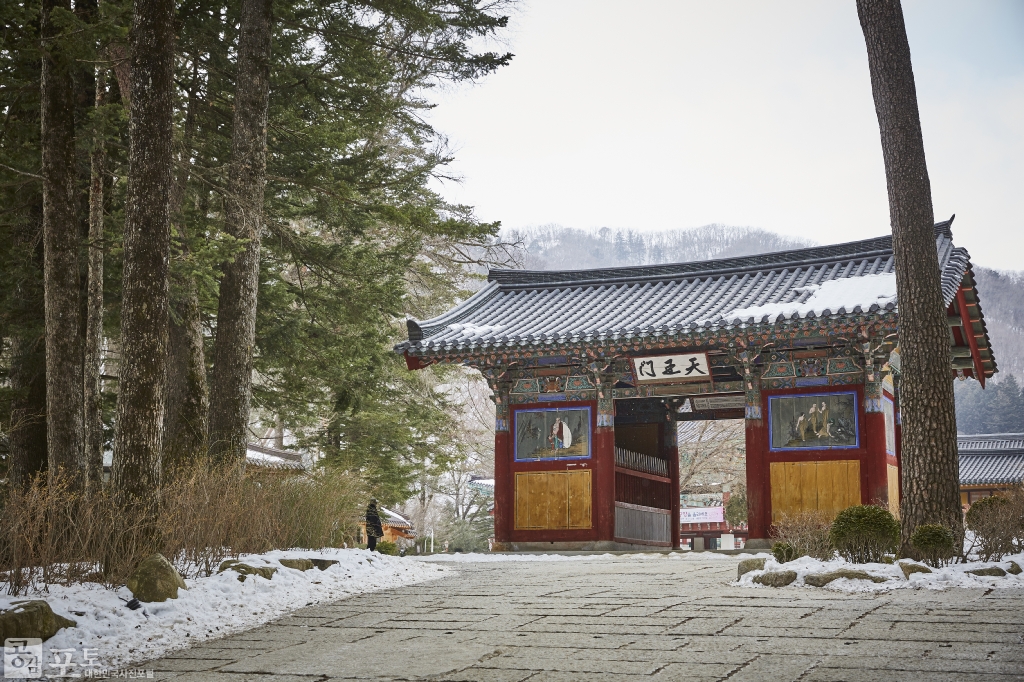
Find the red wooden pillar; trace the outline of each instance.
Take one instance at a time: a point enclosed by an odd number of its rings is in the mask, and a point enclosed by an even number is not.
[[[514,482],[511,470],[510,461],[511,457],[509,432],[506,425],[505,430],[495,429],[495,458],[494,462],[495,480],[494,520],[495,542],[501,546],[495,548],[502,550],[510,549],[507,545],[511,540],[511,535],[514,511]]]
[[[677,439],[677,423],[673,418],[662,426],[665,430],[663,441],[669,463],[669,473],[671,481],[671,539],[673,548],[678,550],[681,546],[680,531],[680,492],[679,469],[679,457]]]
[[[592,457],[594,472],[592,482],[592,517],[597,541],[613,542],[615,535],[615,440],[614,421],[615,406],[613,398],[613,387],[616,377],[603,372],[597,372],[592,376],[598,392],[594,425],[594,439]]]
[[[887,460],[885,448],[885,417],[879,406],[881,402],[879,399],[866,399],[866,407],[872,411],[865,410],[862,430],[862,446],[865,452],[863,458],[861,503],[887,505],[888,501],[888,481]]]
[[[748,504],[748,540],[768,539],[768,531],[771,524],[770,507],[770,474],[767,459],[768,436],[766,419],[749,419],[745,421],[746,473]]]

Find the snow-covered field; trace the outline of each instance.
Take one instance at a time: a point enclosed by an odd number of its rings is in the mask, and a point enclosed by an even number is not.
[[[351,595],[436,579],[453,569],[446,567],[354,549],[275,551],[259,555],[243,555],[240,560],[253,566],[268,565],[278,569],[272,580],[250,575],[243,583],[233,571],[185,581],[189,589],[179,591],[178,599],[146,604],[139,610],[129,610],[124,601],[133,597],[126,587],[113,592],[97,584],[85,584],[68,587],[50,586],[48,592],[16,597],[0,596],[0,608],[8,608],[12,602],[29,599],[45,599],[56,613],[77,622],[77,627],[62,630],[44,644],[44,649],[75,649],[79,658],[87,647],[104,667],[123,667],[131,663],[155,658],[174,650],[255,627],[304,606],[337,600]],[[340,561],[323,572],[314,568],[305,572],[281,566],[277,560],[282,558],[322,558]]]
[[[861,592],[874,593],[898,589],[919,589],[942,590],[954,588],[1024,588],[1024,573],[1017,575],[1008,574],[1001,577],[972,575],[968,571],[997,566],[1005,570],[1011,569],[1010,560],[1024,569],[1024,554],[1006,556],[1002,562],[981,562],[977,561],[931,569],[933,573],[914,573],[907,579],[898,565],[878,563],[853,564],[841,559],[826,561],[805,557],[780,565],[770,554],[761,553],[756,555],[739,554],[738,559],[767,558],[764,570],[748,572],[733,584],[743,587],[770,589],[753,581],[756,576],[773,571],[795,571],[798,577],[789,587],[812,589],[825,589],[851,593]],[[854,580],[843,578],[835,580],[820,588],[805,584],[804,577],[812,573],[826,573],[840,569],[859,570],[878,577],[887,578],[886,582],[878,583],[862,579]]]

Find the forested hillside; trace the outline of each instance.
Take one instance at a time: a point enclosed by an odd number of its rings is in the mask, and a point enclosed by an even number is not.
[[[582,230],[550,225],[523,230],[514,234],[526,249],[525,266],[531,269],[579,269],[693,261],[749,255],[814,245],[808,241],[781,235],[761,229],[714,224],[696,228],[644,233],[632,230]],[[1024,273],[997,271],[973,264],[986,322],[1000,372],[984,391],[976,381],[955,382],[958,407],[958,429],[965,434],[1004,431],[1024,431],[1024,402],[1019,384],[1024,382]]]

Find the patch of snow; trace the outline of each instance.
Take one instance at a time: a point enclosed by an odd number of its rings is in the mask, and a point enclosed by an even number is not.
[[[478,325],[470,323],[457,323],[449,325],[448,329],[459,334],[459,339],[477,339],[487,335],[499,333],[505,329],[505,325]]]
[[[800,296],[797,300],[787,303],[774,303],[738,309],[721,315],[721,320],[745,322],[752,318],[756,322],[761,322],[764,317],[768,317],[770,321],[774,321],[781,315],[788,319],[805,317],[811,313],[819,316],[827,310],[834,314],[842,308],[849,314],[858,306],[866,312],[875,304],[881,307],[896,301],[896,280],[894,272],[831,280],[819,285],[812,285],[796,289],[802,293],[811,293],[810,297]]]
[[[132,611],[124,603],[133,596],[125,586],[114,591],[92,583],[64,587],[51,585],[47,592],[16,597],[0,596],[0,608],[8,608],[12,602],[29,599],[45,599],[56,613],[77,622],[77,627],[63,629],[44,643],[44,648],[76,648],[79,660],[85,647],[96,651],[99,663],[107,667],[123,667],[131,663],[152,659],[195,644],[253,628],[304,606],[340,600],[348,596],[440,578],[453,569],[355,549],[329,549],[317,551],[287,550],[238,557],[243,562],[254,566],[267,565],[278,569],[272,580],[250,575],[241,583],[235,571],[185,581],[189,590],[179,590],[179,598],[160,603],[145,603],[143,609]],[[280,566],[280,558],[324,558],[340,562],[323,571],[314,568],[305,572]]]
[[[765,572],[780,571],[796,571],[797,579],[789,586],[816,589],[824,589],[849,593],[878,593],[898,589],[919,589],[942,590],[953,588],[993,588],[997,589],[1024,588],[1024,573],[1017,575],[1008,574],[1002,577],[972,575],[966,571],[991,567],[1010,568],[1010,560],[1024,568],[1024,554],[1006,556],[1002,562],[985,562],[975,561],[931,569],[933,573],[914,573],[907,580],[898,565],[878,563],[854,564],[839,558],[827,561],[804,557],[782,564],[769,555],[760,554],[767,558],[764,570],[748,572],[732,584],[740,587],[765,588],[752,580]],[[820,588],[808,585],[803,581],[809,573],[826,573],[841,569],[860,570],[877,577],[886,578],[886,582],[878,583],[866,580],[837,579]],[[744,558],[751,558],[740,554]]]

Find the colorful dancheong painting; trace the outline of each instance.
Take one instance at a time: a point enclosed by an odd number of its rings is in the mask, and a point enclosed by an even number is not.
[[[854,391],[823,394],[780,396],[771,396],[769,402],[770,449],[774,451],[789,450],[809,450],[855,448],[859,446],[858,432],[857,395]]]
[[[591,410],[588,406],[578,408],[546,408],[519,410],[515,411],[515,460],[522,461],[589,458],[591,454],[590,448]]]

